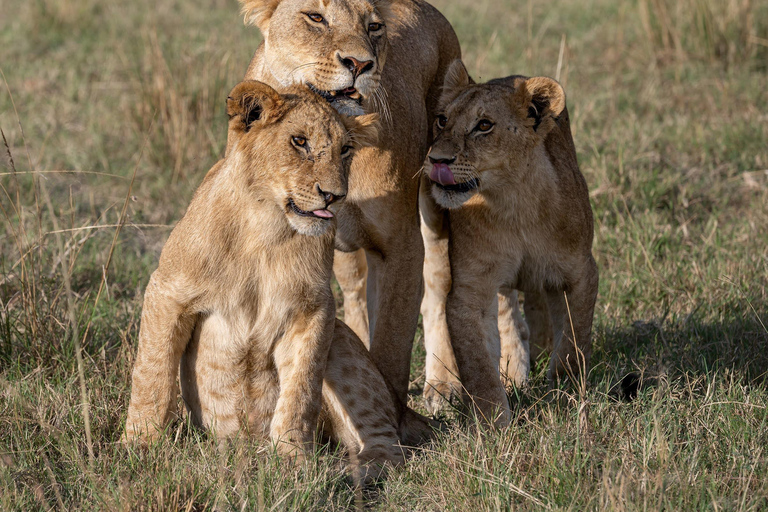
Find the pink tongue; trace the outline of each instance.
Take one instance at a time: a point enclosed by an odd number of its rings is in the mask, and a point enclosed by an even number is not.
[[[429,174],[430,179],[442,185],[454,185],[456,184],[453,173],[451,171],[448,165],[443,163],[437,163],[433,164],[432,168]]]
[[[328,210],[322,209],[318,210],[312,211],[313,214],[319,217],[326,218],[332,218],[334,217],[333,213]]]

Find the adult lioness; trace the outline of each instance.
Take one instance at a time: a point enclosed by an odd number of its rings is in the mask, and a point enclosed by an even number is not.
[[[347,192],[346,177],[353,146],[362,146],[375,140],[375,114],[354,118],[342,118],[327,103],[303,87],[294,87],[282,95],[263,83],[251,81],[236,85],[226,103],[230,121],[227,154],[205,177],[185,215],[172,232],[146,291],[126,429],[127,438],[152,439],[167,425],[174,407],[176,375],[181,360],[182,391],[195,423],[213,428],[219,435],[229,436],[243,430],[271,436],[281,453],[298,453],[313,442],[323,392],[325,429],[357,453],[362,461],[401,463],[403,455],[397,445],[400,418],[412,419],[396,401],[359,340],[341,323],[334,319],[335,309],[330,287],[335,222],[334,209]]]
[[[460,60],[455,62],[448,72],[435,123],[435,139],[427,159],[420,198],[425,219],[433,231],[447,235],[451,285],[445,304],[445,318],[462,383],[485,419],[504,426],[510,418],[506,395],[499,377],[498,355],[482,349],[493,335],[497,292],[507,297],[517,288],[534,297],[544,295],[554,338],[548,377],[553,380],[564,373],[577,377],[586,369],[591,350],[591,328],[599,275],[592,253],[593,221],[586,183],[578,168],[562,86],[550,78],[514,76],[474,85]],[[527,365],[527,350],[522,347],[513,358],[512,364]]]
[[[348,198],[339,212],[336,247],[347,255],[337,254],[334,269],[345,294],[345,318],[365,341],[370,327],[370,349],[372,357],[401,400],[405,401],[409,379],[409,363],[421,298],[423,247],[418,221],[418,173],[425,157],[431,134],[429,120],[433,116],[446,68],[460,53],[459,43],[449,23],[436,9],[421,0],[241,0],[246,22],[257,25],[264,36],[245,76],[277,86],[305,82],[343,112],[379,111],[383,118],[378,146],[361,150],[354,156],[350,172]],[[361,248],[366,250],[368,270],[367,300],[368,324],[364,316],[364,259],[348,254]],[[345,268],[343,262],[358,268]]]

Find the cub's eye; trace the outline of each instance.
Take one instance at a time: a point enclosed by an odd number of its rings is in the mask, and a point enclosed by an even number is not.
[[[293,144],[297,146],[302,148],[306,147],[307,141],[306,137],[300,136],[293,136],[292,139]]]
[[[349,145],[346,145],[342,147],[341,152],[341,156],[345,158],[351,155],[353,147]]]
[[[381,23],[375,22],[373,22],[368,25],[368,28],[369,32],[375,32],[380,30],[384,25]]]
[[[446,124],[447,120],[446,116],[442,115],[438,115],[436,119],[436,124],[439,129],[444,129]]]
[[[321,15],[317,13],[307,13],[307,17],[311,20],[316,23],[321,23],[324,21],[324,17]]]
[[[478,123],[475,128],[477,131],[482,132],[487,132],[491,130],[493,128],[494,124],[490,121],[486,119],[481,119]]]

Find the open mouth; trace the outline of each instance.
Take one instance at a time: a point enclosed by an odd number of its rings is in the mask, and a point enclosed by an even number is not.
[[[448,185],[443,185],[434,181],[434,185],[438,187],[443,190],[450,192],[462,193],[467,192],[474,190],[479,186],[479,182],[477,178],[474,178],[468,181],[456,184]]]
[[[334,217],[334,214],[330,211],[326,209],[320,209],[312,211],[305,211],[297,207],[293,200],[289,198],[287,207],[296,214],[300,216],[317,218],[325,220],[329,220]]]
[[[307,83],[308,87],[314,92],[318,94],[328,101],[331,102],[347,99],[357,102],[358,104],[362,102],[362,95],[353,87],[332,91],[325,91],[319,89],[310,83]]]

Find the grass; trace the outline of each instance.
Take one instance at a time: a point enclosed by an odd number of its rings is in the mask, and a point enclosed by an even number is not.
[[[768,508],[768,243],[768,5],[751,0],[506,1],[435,0],[459,33],[469,71],[481,80],[512,74],[557,76],[566,88],[580,165],[590,187],[596,230],[594,251],[602,275],[594,326],[595,358],[585,394],[566,389],[555,399],[546,399],[542,367],[537,368],[530,390],[512,393],[513,427],[485,434],[451,413],[448,431],[361,499],[367,507],[385,510],[763,510]],[[223,152],[226,130],[223,98],[243,74],[260,36],[243,25],[235,1],[215,0],[192,3],[157,1],[38,0],[3,4],[0,25],[0,126],[6,141],[0,159],[0,508],[4,510],[291,510],[304,509],[347,510],[361,501],[343,472],[343,460],[327,448],[302,467],[285,466],[266,444],[235,442],[221,448],[183,423],[173,424],[166,439],[146,453],[126,452],[118,443],[125,416],[143,290],[173,223],[179,218],[205,172]],[[616,399],[616,384],[630,371],[643,376],[637,398],[629,403]],[[423,380],[423,347],[417,334],[412,372],[415,407]]]

